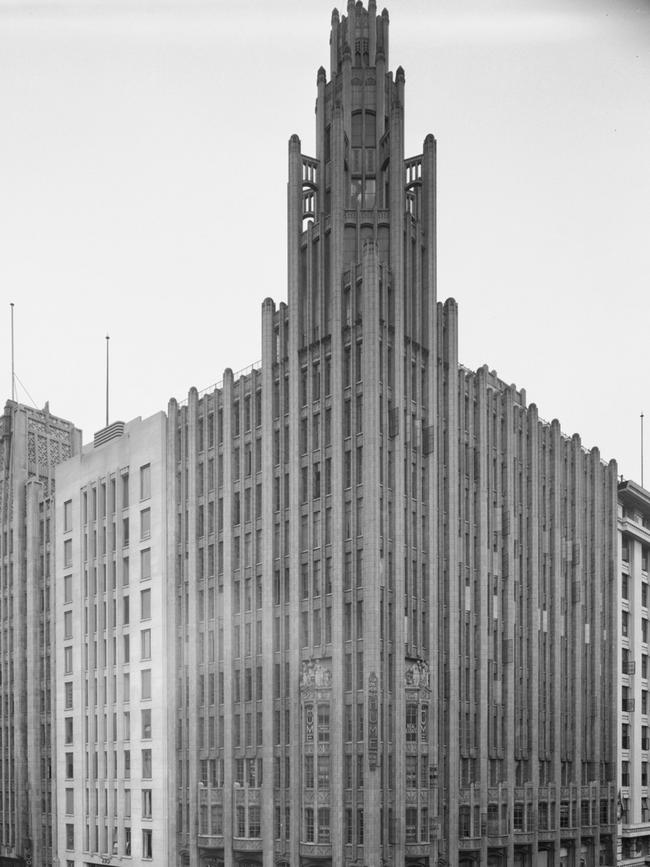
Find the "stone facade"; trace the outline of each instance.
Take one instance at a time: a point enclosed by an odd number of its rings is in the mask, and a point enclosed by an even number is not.
[[[0,772],[0,864],[50,864],[55,851],[56,795],[53,785],[56,668],[51,650],[53,640],[55,587],[53,558],[55,526],[54,503],[56,466],[80,449],[80,433],[72,424],[51,414],[47,405],[42,411],[9,400],[0,421]]]
[[[172,772],[177,804],[174,827],[181,864],[413,864],[613,864],[616,828],[616,706],[608,700],[616,686],[616,467],[540,418],[523,391],[501,381],[486,367],[472,372],[459,365],[457,304],[436,302],[436,166],[434,138],[427,135],[420,155],[404,157],[404,72],[388,68],[388,15],[349,3],[346,16],[332,15],[330,80],[322,67],[317,76],[316,155],[304,156],[297,135],[289,141],[288,230],[288,305],[263,302],[261,363],[238,376],[227,370],[220,385],[169,405],[168,468],[178,520],[174,574],[178,762]]]
[[[650,812],[648,808],[648,765],[650,751],[648,705],[648,594],[648,562],[650,555],[650,493],[632,481],[622,481],[619,485],[618,524],[620,548],[620,571],[617,577],[620,613],[620,646],[617,670],[619,674],[617,693],[620,697],[618,735],[619,759],[619,863],[632,867],[646,864],[650,854]]]
[[[262,361],[235,375],[227,369],[221,383],[152,417],[108,426],[84,450],[72,425],[11,403],[2,420],[0,496],[1,613],[0,654],[0,863],[57,861],[66,867],[122,863],[241,867],[544,865],[613,865],[616,857],[617,809],[624,812],[623,838],[631,838],[647,791],[636,765],[618,797],[618,775],[644,745],[644,720],[632,731],[631,704],[648,694],[634,667],[644,602],[628,636],[619,636],[619,619],[644,587],[645,499],[629,486],[622,490],[617,547],[617,469],[540,417],[523,390],[503,382],[487,366],[470,372],[458,362],[458,311],[454,300],[436,301],[436,143],[430,134],[416,156],[404,155],[404,70],[389,71],[388,16],[371,1],[332,13],[330,75],[317,73],[316,154],[304,155],[297,135],[289,140],[288,229],[288,303],[262,302]],[[619,572],[627,576],[628,599],[619,595]],[[619,710],[619,670],[627,703]]]
[[[116,863],[127,857],[129,864],[169,864],[167,768],[174,764],[173,745],[169,740],[168,710],[170,706],[167,669],[168,639],[167,611],[168,517],[165,415],[160,413],[142,421],[116,423],[95,436],[96,441],[57,469],[56,536],[56,666],[57,670],[56,767],[58,816],[58,862],[66,867]]]

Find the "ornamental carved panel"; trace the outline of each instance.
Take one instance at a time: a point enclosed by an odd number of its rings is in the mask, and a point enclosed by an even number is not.
[[[405,666],[405,687],[413,689],[430,688],[430,673],[428,663],[423,660],[419,659]]]
[[[322,689],[323,688],[330,688],[332,683],[332,678],[331,669],[320,662],[312,660],[302,661],[301,668],[300,684],[301,689],[310,688]]]
[[[379,738],[378,719],[378,688],[377,677],[374,671],[370,673],[368,681],[368,731],[367,735],[368,741],[367,747],[368,753],[369,769],[374,770],[377,766],[378,742]]]

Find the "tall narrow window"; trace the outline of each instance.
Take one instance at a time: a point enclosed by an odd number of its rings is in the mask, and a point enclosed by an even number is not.
[[[151,494],[151,468],[149,463],[140,468],[140,499],[142,500],[150,498]]]
[[[141,590],[141,619],[143,620],[151,618],[151,589]]]

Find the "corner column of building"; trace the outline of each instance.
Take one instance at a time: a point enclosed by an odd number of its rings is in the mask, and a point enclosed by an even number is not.
[[[263,760],[262,807],[263,866],[270,867],[274,862],[274,830],[273,825],[274,793],[273,744],[273,694],[272,690],[273,676],[272,638],[273,622],[273,468],[273,398],[274,326],[275,306],[271,298],[266,298],[262,308],[262,515],[263,539],[262,570],[262,631],[264,652],[262,662],[263,685],[262,698],[263,719],[266,723],[263,734]]]
[[[332,635],[332,692],[331,725],[333,736],[331,740],[332,769],[331,838],[333,867],[341,867],[345,860],[343,830],[344,815],[343,768],[343,719],[345,700],[345,689],[343,663],[344,582],[343,575],[344,546],[343,541],[343,508],[344,494],[342,469],[343,465],[343,401],[341,281],[343,266],[343,221],[345,202],[345,145],[343,109],[337,104],[332,111],[332,187],[331,192],[332,210],[330,244],[330,280],[329,293],[331,308],[331,319],[332,465],[334,469],[332,480],[332,552],[333,574]]]
[[[622,668],[617,664],[617,656],[621,644],[619,634],[620,612],[618,602],[618,575],[620,567],[617,525],[618,471],[616,460],[610,460],[607,469],[607,480],[605,504],[609,534],[608,573],[603,576],[606,611],[601,623],[601,628],[607,632],[607,651],[604,655],[603,666],[611,675],[609,694],[620,696],[619,680],[617,674]],[[617,733],[620,737],[620,706],[617,699],[609,703],[607,729],[610,734],[607,750],[602,757],[610,771],[605,783],[610,812],[609,819],[610,826],[615,825],[614,800],[617,789],[618,770]],[[594,842],[595,851],[599,852],[601,840],[600,821],[596,825],[596,834]]]
[[[526,542],[528,549],[528,580],[530,584],[530,601],[532,612],[533,633],[531,637],[531,667],[529,676],[531,680],[531,713],[532,717],[530,751],[532,767],[531,779],[536,803],[539,804],[539,761],[542,757],[539,748],[539,699],[540,639],[539,552],[539,456],[537,414],[535,408],[530,408],[522,424],[522,435],[526,435],[529,441],[527,453],[519,455],[524,469],[523,478],[521,507],[523,515],[527,515],[528,526],[525,538],[520,540],[520,545]],[[535,822],[534,845],[535,857],[538,849],[539,831],[539,822]]]
[[[558,858],[561,847],[560,813],[562,786],[562,710],[565,700],[562,693],[562,643],[563,629],[561,605],[564,598],[561,556],[561,490],[562,484],[561,449],[561,432],[558,420],[554,419],[551,424],[550,434],[547,438],[547,444],[551,446],[547,481],[553,487],[549,496],[550,516],[550,530],[546,536],[546,548],[550,547],[549,560],[552,564],[548,585],[551,598],[554,604],[551,629],[552,639],[552,659],[551,666],[554,715],[553,713],[554,775],[556,793],[555,838],[555,852]]]
[[[423,180],[423,217],[425,238],[427,247],[425,275],[425,289],[429,294],[427,306],[428,355],[427,362],[427,420],[428,454],[426,458],[428,483],[427,498],[429,506],[427,522],[427,531],[429,535],[429,555],[428,576],[430,605],[427,613],[429,632],[428,640],[431,683],[431,704],[429,716],[429,733],[430,755],[429,782],[430,845],[429,862],[430,867],[436,867],[438,856],[439,830],[438,803],[439,781],[438,771],[440,764],[438,723],[441,688],[440,671],[440,652],[437,622],[439,602],[439,545],[438,541],[439,444],[438,335],[435,264],[436,230],[435,226],[436,192],[435,174],[436,170],[435,140],[428,136],[425,140],[422,172]]]
[[[12,589],[13,605],[10,614],[13,625],[13,675],[14,689],[13,718],[11,724],[13,739],[9,745],[9,754],[13,756],[14,775],[13,779],[15,812],[15,833],[14,852],[20,856],[24,851],[26,834],[25,817],[29,814],[26,782],[28,778],[27,749],[27,724],[26,627],[24,607],[25,569],[24,551],[26,546],[25,525],[23,518],[25,514],[25,483],[28,473],[26,448],[27,438],[27,423],[25,412],[16,409],[13,414],[12,448],[13,472],[11,497],[13,502],[13,521],[8,530],[13,534],[13,582]]]
[[[29,835],[31,839],[31,851],[32,863],[40,864],[44,857],[41,844],[41,773],[40,702],[41,696],[40,675],[39,621],[39,501],[42,495],[42,484],[32,478],[26,484],[26,512],[25,516],[26,546],[25,554],[26,566],[25,582],[26,600],[26,663],[27,677],[26,681],[27,695],[27,790],[31,796],[28,801],[29,811]],[[51,525],[51,538],[55,538],[53,513],[50,517]],[[55,668],[55,656],[53,652],[51,665]],[[52,695],[52,712],[56,702]]]
[[[301,291],[305,288],[300,285],[300,251],[302,231],[302,161],[299,138],[295,135],[290,138],[289,149],[288,253],[288,288],[289,308],[288,331],[289,413],[289,435],[290,449],[289,466],[290,504],[289,551],[281,551],[281,557],[288,557],[291,586],[291,612],[295,623],[299,623],[300,523],[300,461],[298,448],[300,415],[299,397],[300,367],[299,353],[303,340],[301,324],[303,320],[303,308],[307,302]],[[300,653],[297,629],[290,635],[290,671],[292,695],[295,699],[291,711],[291,758],[290,767],[292,798],[291,863],[300,864],[299,847],[303,824],[301,790],[302,744],[301,733],[299,679]]]
[[[567,539],[566,548],[567,572],[571,577],[571,630],[573,638],[573,654],[569,661],[572,683],[570,712],[572,719],[572,749],[571,758],[573,765],[578,815],[576,825],[582,826],[582,787],[588,784],[588,779],[583,779],[583,759],[588,759],[590,747],[588,742],[582,744],[584,683],[588,681],[588,666],[583,680],[583,661],[591,655],[591,635],[587,633],[591,627],[589,613],[586,608],[587,598],[587,588],[583,586],[582,551],[583,547],[584,497],[583,475],[580,471],[582,464],[582,452],[579,435],[575,434],[570,442],[565,443],[570,471],[566,483],[568,489],[572,489],[573,499],[567,506]]]
[[[224,639],[223,654],[224,688],[223,713],[224,725],[224,789],[223,820],[224,842],[224,867],[232,867],[234,860],[233,844],[235,811],[234,806],[235,793],[233,767],[233,692],[232,688],[233,670],[233,636],[232,539],[233,535],[232,518],[232,428],[233,372],[228,368],[224,371],[222,396],[223,438],[223,624]]]
[[[477,537],[478,562],[474,563],[478,578],[482,585],[480,616],[480,654],[479,669],[480,687],[478,747],[479,752],[480,806],[481,816],[487,813],[490,746],[489,742],[490,718],[490,700],[495,701],[491,692],[494,688],[494,679],[489,683],[489,661],[491,656],[490,637],[492,631],[489,616],[489,600],[492,589],[485,579],[492,574],[492,564],[488,562],[489,540],[488,532],[487,425],[487,396],[486,370],[483,366],[477,371],[474,383],[474,395],[469,398],[471,422],[475,438],[475,454],[478,459],[474,461],[475,475],[475,497],[478,501],[478,523],[475,530]],[[481,863],[487,864],[487,834],[481,834]],[[477,403],[477,414],[472,412],[473,399]],[[478,424],[474,427],[473,418],[476,414]],[[496,667],[498,660],[492,658],[492,665]],[[470,427],[470,443],[472,430]]]
[[[379,348],[379,265],[377,244],[373,241],[366,241],[362,251],[362,284],[364,316],[362,370],[363,385],[363,476],[364,518],[363,537],[364,551],[363,602],[365,615],[364,634],[365,713],[366,727],[364,809],[366,835],[365,858],[367,864],[380,864],[382,855],[380,812],[382,805],[382,793],[380,781],[378,706],[386,698],[378,693],[379,676],[381,671],[380,654],[380,525],[380,480],[381,436],[379,432],[379,385],[381,378]]]
[[[447,460],[445,485],[447,502],[447,525],[446,532],[447,574],[439,576],[446,585],[443,595],[446,605],[448,629],[447,642],[445,649],[448,681],[447,714],[446,738],[447,752],[444,811],[446,815],[447,859],[450,867],[458,867],[458,819],[460,758],[459,753],[459,708],[460,694],[458,658],[460,613],[459,603],[458,510],[458,438],[459,434],[458,413],[458,335],[457,305],[453,299],[448,299],[444,306],[444,316],[445,330],[443,356],[443,377],[447,377],[447,389],[445,413],[447,423],[445,433]]]
[[[177,694],[178,666],[180,662],[176,657],[178,642],[179,621],[177,603],[176,546],[179,541],[176,537],[176,516],[179,493],[176,472],[176,454],[179,418],[178,403],[174,398],[168,401],[166,452],[167,498],[166,526],[167,530],[167,614],[166,619],[168,640],[166,654],[166,663],[168,670],[168,687],[170,699],[167,705],[168,753],[172,757],[176,752],[177,722]],[[177,813],[175,806],[178,801],[178,793],[177,762],[170,760],[167,769],[167,795],[169,807],[167,817],[167,821],[170,856],[178,857],[177,833]],[[124,798],[122,788],[119,795]]]
[[[604,512],[603,481],[604,472],[601,465],[599,449],[593,448],[585,460],[589,469],[590,489],[588,498],[591,502],[590,518],[592,522],[592,544],[593,570],[591,576],[593,599],[593,623],[590,631],[591,653],[595,673],[592,699],[593,717],[593,754],[598,762],[598,779],[601,780],[601,768],[607,759],[603,752],[601,733],[603,713],[607,713],[603,700],[616,707],[621,695],[620,678],[616,677],[615,701],[608,700],[612,692],[602,688],[602,679],[607,679],[608,667],[601,668],[603,660],[603,643],[610,640],[610,632],[605,639],[603,633],[603,611],[606,610],[608,577],[603,568],[607,539],[604,529],[607,519]],[[600,850],[600,822],[599,820],[594,841],[594,849]],[[618,715],[614,722],[612,732],[619,728]],[[611,574],[619,578],[617,570]],[[615,526],[615,518],[610,522]],[[616,645],[620,645],[620,641],[615,641]],[[611,532],[616,535],[613,527]]]
[[[394,806],[395,826],[393,858],[395,864],[403,864],[405,856],[405,746],[399,734],[403,729],[406,710],[404,687],[406,634],[403,612],[405,585],[405,482],[404,477],[405,423],[404,364],[406,317],[404,307],[404,200],[403,73],[400,68],[397,74],[399,83],[392,90],[392,102],[390,113],[390,260],[395,317],[393,343],[393,357],[395,366],[392,410],[397,416],[398,424],[393,449],[395,474],[394,501],[394,518],[395,524],[393,545],[395,640],[393,648],[394,662],[393,705],[393,753],[395,773],[394,784]]]
[[[198,624],[196,596],[196,499],[197,435],[198,391],[192,386],[188,395],[187,422],[187,456],[188,468],[186,508],[188,512],[187,537],[183,542],[187,548],[186,571],[188,618],[188,624]],[[199,863],[198,840],[199,821],[198,808],[198,770],[199,766],[197,724],[197,686],[196,681],[198,666],[196,633],[190,628],[187,641],[188,715],[188,721],[189,795],[190,838],[190,867],[196,867]]]
[[[515,660],[525,670],[524,650],[518,657],[516,643],[516,626],[520,627],[516,603],[517,591],[526,597],[525,587],[517,588],[511,528],[514,522],[513,470],[512,466],[513,448],[513,390],[508,388],[502,396],[500,408],[505,425],[505,438],[499,435],[501,459],[505,468],[505,484],[501,486],[499,502],[501,513],[498,517],[502,536],[501,543],[502,554],[501,579],[508,598],[507,639],[508,654],[504,661],[508,663],[504,673],[507,683],[508,702],[505,707],[507,784],[510,828],[514,829],[514,810],[516,774],[515,752],[522,761],[524,739],[521,725],[516,713],[518,690],[515,686]],[[513,836],[511,832],[508,843],[508,863],[514,863]],[[499,490],[501,473],[496,474],[495,489]],[[525,708],[525,693],[518,697]]]

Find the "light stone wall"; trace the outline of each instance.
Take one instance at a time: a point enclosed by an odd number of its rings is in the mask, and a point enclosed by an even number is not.
[[[163,412],[144,420],[137,419],[127,424],[123,434],[96,448],[87,445],[80,455],[60,466],[57,476],[56,576],[59,589],[55,615],[55,638],[57,658],[57,781],[59,858],[61,864],[100,864],[102,856],[117,864],[126,853],[126,827],[131,829],[130,864],[152,863],[143,856],[143,830],[152,830],[153,864],[168,863],[168,823],[167,768],[169,764],[168,723],[169,680],[167,670],[167,530],[166,421]],[[106,484],[107,515],[98,506],[96,522],[92,518],[92,489],[99,491]],[[150,464],[151,497],[140,499],[140,468]],[[152,739],[142,739],[141,710],[151,709]],[[142,779],[142,749],[152,750],[152,779]],[[140,577],[141,550],[151,549],[151,578]],[[151,660],[141,659],[141,632],[151,629]],[[152,819],[142,817],[143,789],[152,789]],[[151,669],[151,699],[141,696],[141,671]],[[151,618],[142,620],[141,591],[151,590]],[[150,508],[151,524],[149,538],[141,538],[141,512]],[[74,733],[73,744],[65,744],[65,719],[73,719]],[[72,602],[64,602],[64,577],[72,575]],[[73,674],[65,674],[65,648],[73,648]],[[65,708],[65,682],[73,683],[73,708]],[[66,753],[74,755],[74,779],[66,780]],[[66,815],[66,788],[74,791],[74,815]],[[64,527],[65,502],[71,501],[72,525],[68,533]],[[74,826],[74,849],[66,849],[66,825]],[[95,844],[95,793],[97,789],[99,838]],[[71,612],[72,640],[65,637],[65,618]],[[73,546],[71,568],[64,561],[67,541]],[[130,817],[125,814],[125,790],[131,790]],[[125,753],[130,749],[130,779],[125,779]],[[129,559],[129,585],[125,585],[124,558]],[[97,567],[97,593],[93,594],[92,568]],[[93,660],[95,639],[100,657],[96,672]],[[128,473],[128,504],[124,503],[124,476]],[[125,660],[124,636],[129,635],[129,661]],[[86,523],[82,517],[84,492],[88,498]],[[126,737],[125,711],[130,714],[130,738]],[[124,539],[124,520],[129,519],[129,540]],[[115,509],[111,501],[111,482],[115,481]],[[102,591],[102,571],[106,564],[106,591]],[[125,598],[129,598],[129,619],[125,624]],[[94,713],[98,718],[97,744],[94,737]],[[111,560],[115,562],[115,586],[113,590]],[[93,556],[94,532],[98,540],[97,555]],[[97,632],[94,636],[94,605],[97,609]],[[99,753],[96,776],[92,753]],[[99,692],[95,711],[95,678]],[[125,678],[127,672],[130,680],[127,698]],[[112,523],[117,534],[112,548]],[[101,540],[106,528],[106,552]],[[112,738],[115,714],[116,738]],[[92,826],[87,839],[86,825]]]

